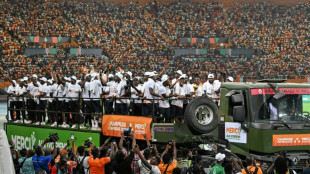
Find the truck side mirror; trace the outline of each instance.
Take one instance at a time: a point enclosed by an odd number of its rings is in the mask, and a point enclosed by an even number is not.
[[[233,109],[233,121],[236,122],[245,122],[246,118],[245,120],[245,107],[243,106],[234,106]]]

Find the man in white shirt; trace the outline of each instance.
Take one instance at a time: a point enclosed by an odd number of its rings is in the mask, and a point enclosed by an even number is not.
[[[27,88],[28,95],[30,99],[29,102],[29,108],[26,109],[31,110],[33,111],[28,111],[28,117],[31,119],[32,123],[38,123],[37,120],[37,112],[39,100],[38,101],[39,91],[39,87],[40,85],[37,80],[37,75],[34,74],[32,77],[32,83],[29,84]]]
[[[145,116],[153,116],[154,113],[153,106],[154,101],[153,103],[154,96],[160,97],[163,100],[165,100],[163,96],[160,95],[155,93],[155,82],[154,80],[156,76],[154,73],[155,72],[146,72],[144,76],[144,82],[145,80],[143,96],[145,100],[144,99],[142,110],[142,115]]]
[[[7,78],[11,81],[11,85],[8,87],[7,92],[9,96],[9,100],[10,112],[10,117],[12,121],[16,121],[21,119],[15,119],[14,116],[15,106],[17,110],[16,103],[17,98],[16,100],[16,98],[18,85],[15,80],[10,80],[10,78]]]
[[[62,113],[69,110],[66,110],[66,108],[68,105],[69,104],[65,102],[65,98],[64,97],[66,94],[66,87],[61,82],[60,77],[58,74],[56,79],[55,77],[55,82],[57,85],[55,93],[56,100],[57,102],[55,110],[58,111],[57,118],[59,121],[59,123],[63,123],[59,126],[66,128],[70,126],[67,124],[69,121],[69,117],[65,117],[66,114]],[[54,123],[52,126],[56,126]],[[66,124],[66,120],[67,118],[67,122]]]
[[[102,113],[102,107],[100,103],[101,98],[100,97],[102,89],[103,83],[101,80],[101,72],[99,76],[99,78],[97,73],[94,73],[90,76],[92,77],[92,81],[90,83],[90,98],[92,105],[92,111],[91,109],[92,115],[92,125],[94,129],[100,129],[98,123],[99,117]]]
[[[195,98],[200,97],[202,96],[204,92],[203,89],[203,85],[200,81],[200,78],[198,77],[196,77],[194,81],[194,90],[195,92],[194,97],[197,97]]]
[[[142,94],[143,87],[142,84],[139,84],[139,77],[134,77],[133,82],[131,89],[131,98],[135,100],[131,100],[130,115],[141,116],[142,112],[142,100],[140,100],[138,99],[140,95],[141,94]]]
[[[77,79],[75,76],[72,76],[71,79],[71,83],[63,81],[61,81],[62,84],[66,86],[68,90],[68,94],[67,96],[69,100],[69,112],[71,113],[72,117],[72,127],[70,128],[76,128],[77,124],[80,124],[80,103],[81,94],[82,90],[80,86],[76,83]]]
[[[107,82],[107,86],[106,91],[108,94],[105,104],[105,112],[106,114],[110,114],[114,113],[114,111],[113,107],[114,101],[117,91],[117,86],[114,80],[114,76],[111,74],[109,74],[109,81]]]
[[[125,97],[126,89],[125,91],[126,82],[125,80],[121,80],[123,79],[123,75],[121,73],[117,73],[115,79],[116,84],[117,88],[116,98],[115,109],[115,114],[124,115],[128,114],[127,113],[127,99],[119,99]]]
[[[180,78],[174,89],[174,93],[173,96],[175,97],[173,101],[171,103],[171,117],[174,118],[177,123],[178,123],[182,122],[183,118],[183,99],[186,99],[186,95],[187,89],[186,85],[184,84],[184,80],[186,75],[184,73]]]
[[[55,97],[54,94],[56,90],[56,87],[54,83],[53,85],[53,81],[54,80],[51,79],[47,80],[47,86],[49,89],[49,94],[47,96],[51,97],[47,99],[48,103],[48,116],[50,124],[53,125],[53,124],[57,125],[56,118],[56,113],[53,112],[57,111],[55,109],[55,101],[57,101],[53,98]]]
[[[165,99],[164,101],[160,100],[159,103],[159,110],[160,118],[165,120],[166,123],[171,123],[170,112],[170,106],[168,98],[170,97],[171,91],[169,87],[168,75],[163,75],[161,79],[162,84],[159,89],[159,94],[163,96]]]
[[[92,104],[90,100],[90,88],[91,76],[90,74],[86,74],[84,78],[84,79],[81,84],[82,92],[82,96],[83,100],[82,103],[83,113],[85,113],[85,125],[88,121],[90,127],[92,127],[92,117],[91,119]]]
[[[38,106],[39,112],[37,113],[38,121],[40,121],[35,124],[38,124],[45,125],[45,120],[46,114],[45,112],[47,104],[47,98],[44,97],[49,97],[49,88],[46,83],[47,81],[48,80],[44,77],[42,77],[40,81],[41,85],[39,87],[39,108]]]
[[[203,88],[205,94],[210,98],[218,105],[219,103],[219,98],[220,98],[219,96],[221,84],[222,83],[217,80],[214,80],[214,76],[213,74],[209,74],[208,76],[208,80],[204,83]]]
[[[20,113],[22,113],[22,116],[25,123],[30,123],[31,121],[24,120],[26,119],[25,114],[25,100],[24,96],[27,94],[27,90],[24,84],[24,80],[22,79],[20,79],[19,82],[19,84],[16,89],[17,100],[16,101],[16,109],[20,109],[22,110],[19,111],[17,110],[16,113],[17,120],[19,120],[19,122],[23,122],[24,121],[20,120]]]

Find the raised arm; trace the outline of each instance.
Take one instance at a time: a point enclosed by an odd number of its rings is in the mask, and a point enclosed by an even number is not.
[[[146,139],[147,147],[148,149],[150,146],[150,141],[148,139],[147,134],[143,133],[145,134],[142,134],[145,139]]]
[[[139,148],[137,144],[133,150],[133,152],[137,154],[140,158],[144,165],[151,170],[152,170],[152,166],[151,166],[140,152],[140,149]]]
[[[124,137],[124,134],[122,132],[121,137],[119,143],[119,148],[121,151],[124,147],[123,146]]]
[[[172,140],[173,146],[173,159],[176,160],[177,158],[177,152],[175,140]]]

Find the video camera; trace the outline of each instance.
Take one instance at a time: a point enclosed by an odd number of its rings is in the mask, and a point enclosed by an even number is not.
[[[90,147],[92,143],[91,141],[92,139],[90,136],[88,139],[84,141],[84,147],[86,148],[90,148]]]
[[[59,140],[58,133],[49,133],[49,138],[47,142],[55,142]]]
[[[125,136],[129,136],[132,128],[130,127],[127,128],[123,130],[123,135]]]

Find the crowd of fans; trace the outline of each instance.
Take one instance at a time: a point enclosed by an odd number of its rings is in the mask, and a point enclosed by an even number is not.
[[[114,74],[119,68],[127,69],[133,72],[143,72],[152,70],[159,71],[167,61],[171,63],[171,74],[173,69],[179,69],[188,75],[197,75],[201,77],[208,72],[216,74],[223,72],[234,77],[238,76],[255,79],[266,78],[292,78],[309,75],[309,22],[310,3],[300,3],[288,6],[269,6],[265,3],[251,4],[232,4],[224,8],[221,3],[195,3],[162,5],[155,3],[140,5],[132,2],[127,6],[106,3],[98,1],[93,2],[67,1],[60,2],[39,0],[35,1],[1,0],[0,29],[1,44],[0,49],[2,54],[0,58],[1,67],[7,69],[6,73],[14,78],[35,73],[44,75],[44,70],[55,64],[65,71],[69,66],[68,77],[86,63],[100,65],[104,62],[100,58],[92,56],[82,56],[83,61],[78,61],[82,57],[71,56],[67,53],[59,53],[54,60],[41,60],[36,57],[29,58],[23,55],[24,49],[39,45],[26,42],[24,36],[34,36],[49,37],[53,36],[72,37],[81,48],[101,48],[105,56],[109,57],[110,61],[105,63]],[[225,37],[230,39],[234,45],[230,48],[245,48],[253,50],[253,58],[225,59],[221,58],[215,50],[217,48],[204,44],[188,44],[180,43],[179,37]],[[207,48],[208,52],[207,58],[217,58],[210,60],[206,65],[205,60],[196,60],[194,55],[186,55],[179,57],[174,57],[174,48]],[[63,46],[48,44],[49,46],[62,48]],[[75,64],[70,61],[76,59]]]
[[[123,133],[118,143],[114,140],[109,139],[103,144],[99,148],[94,146],[94,144],[78,146],[77,148],[74,140],[68,140],[66,146],[62,149],[57,148],[55,138],[52,143],[54,144],[53,149],[44,147],[49,141],[47,138],[40,146],[36,146],[33,150],[29,149],[23,149],[18,152],[14,147],[14,143],[10,142],[14,165],[17,173],[24,174],[113,174],[147,174],[151,173],[156,174],[230,174],[236,173],[241,174],[247,174],[251,173],[258,174],[295,174],[296,172],[289,168],[289,163],[288,159],[280,155],[276,157],[273,163],[269,166],[256,160],[250,156],[246,157],[243,161],[237,157],[232,156],[225,151],[216,153],[215,157],[209,156],[206,158],[200,155],[196,149],[177,148],[176,142],[172,140],[166,146],[164,145],[157,147],[156,144],[151,144],[145,134],[146,143],[141,141],[138,146],[136,141],[134,132],[131,131],[127,136]],[[308,159],[302,173],[308,174],[310,169],[310,159]],[[164,150],[159,152],[162,146]]]

